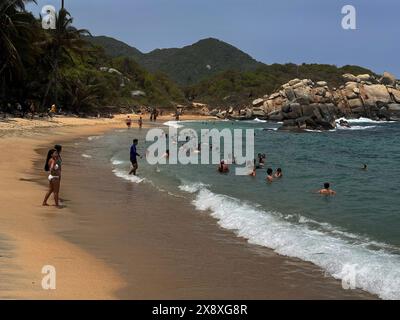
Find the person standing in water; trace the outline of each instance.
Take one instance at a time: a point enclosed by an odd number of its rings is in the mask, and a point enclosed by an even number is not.
[[[336,195],[336,192],[330,189],[330,183],[324,183],[324,188],[318,191],[319,194],[323,195],[327,195],[331,196],[332,195]]]
[[[218,171],[221,173],[227,173],[229,172],[229,168],[227,164],[226,164],[224,160],[221,160],[219,165],[218,167]]]
[[[137,159],[138,155],[141,159],[141,156],[137,153],[137,149],[138,139],[134,139],[133,142],[133,143],[130,149],[130,160],[132,164],[132,169],[129,173],[129,175],[136,175],[136,172],[138,168],[138,164]]]
[[[43,206],[48,206],[47,202],[52,193],[54,197],[56,207],[60,207],[59,204],[59,194],[60,180],[61,168],[58,163],[59,159],[59,155],[56,149],[51,149],[48,153],[46,162],[45,166],[45,170],[50,173],[48,177],[49,184],[49,188],[47,192],[43,201]]]
[[[274,180],[273,174],[273,170],[270,168],[268,168],[267,171],[267,176],[266,178],[268,182],[272,183]]]
[[[128,117],[127,115],[126,124],[128,128],[129,129],[130,129],[132,124],[132,121],[129,115]]]
[[[282,169],[280,168],[278,168],[275,173],[274,176],[274,178],[282,178],[283,176]]]
[[[143,124],[143,120],[141,115],[138,121],[139,130],[140,129],[142,129]]]

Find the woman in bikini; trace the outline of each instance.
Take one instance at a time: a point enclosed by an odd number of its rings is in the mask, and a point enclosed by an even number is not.
[[[59,207],[59,194],[60,182],[61,166],[61,162],[59,162],[59,155],[57,150],[53,149],[48,152],[47,159],[45,167],[45,170],[50,172],[48,177],[49,183],[49,189],[45,196],[43,203],[43,206],[48,206],[47,201],[51,194],[54,194],[54,198],[56,207]]]

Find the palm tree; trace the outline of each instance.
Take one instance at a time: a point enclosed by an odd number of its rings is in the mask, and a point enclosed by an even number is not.
[[[33,16],[25,11],[25,3],[30,2],[36,2],[33,0],[29,0],[25,1],[21,0],[1,0],[0,5],[0,80],[3,96],[5,95],[5,87],[7,82],[19,77],[25,72],[24,66],[23,62],[31,60],[30,51],[31,44],[35,34],[35,20]]]
[[[73,19],[66,9],[61,9],[56,18],[56,28],[53,30],[47,30],[48,34],[48,38],[45,45],[49,63],[51,67],[49,80],[43,101],[43,105],[45,104],[52,86],[53,85],[56,104],[58,99],[57,94],[57,89],[59,74],[58,74],[60,63],[69,62],[74,63],[73,55],[76,54],[81,55],[86,52],[88,52],[87,43],[82,37],[83,36],[90,35],[89,31],[82,29],[77,29],[72,26]]]

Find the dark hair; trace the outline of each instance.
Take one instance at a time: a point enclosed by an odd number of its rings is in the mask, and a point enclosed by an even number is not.
[[[273,170],[270,168],[267,169],[267,174],[270,175],[273,173]]]
[[[282,170],[283,169],[279,168],[278,167],[277,172],[282,172]]]
[[[325,189],[329,189],[330,187],[330,183],[324,183],[324,187]]]
[[[50,160],[54,152],[58,150],[54,149],[50,149],[52,150],[49,150],[47,155],[45,164],[44,169],[47,173],[50,169],[49,164],[49,160]]]
[[[56,145],[55,144],[54,149],[60,153],[62,150],[62,146],[60,145]]]
[[[138,141],[138,139],[133,139],[133,143],[137,143]]]

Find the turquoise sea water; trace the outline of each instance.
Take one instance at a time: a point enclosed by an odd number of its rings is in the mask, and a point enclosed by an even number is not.
[[[182,197],[182,201],[190,201],[197,210],[209,212],[221,227],[228,229],[252,243],[270,248],[282,255],[296,257],[316,264],[338,279],[353,277],[358,287],[387,299],[400,298],[400,143],[400,123],[378,122],[364,120],[352,122],[352,129],[338,129],[328,132],[316,132],[296,133],[275,131],[277,124],[257,121],[239,122],[222,121],[218,122],[170,122],[162,128],[168,133],[169,126],[199,130],[203,128],[255,129],[255,154],[264,152],[267,156],[265,169],[257,170],[257,177],[236,176],[233,169],[228,175],[218,175],[215,165],[163,165],[151,166],[144,160],[139,161],[139,178],[129,176],[129,147],[133,137],[139,137],[138,151],[143,154],[150,143],[144,142],[145,130],[117,130],[102,137],[90,137],[85,157],[108,157],[110,168],[118,177],[137,183],[147,183],[153,185],[155,190],[167,192],[173,197]],[[283,169],[284,178],[271,184],[265,181],[267,167]],[[315,194],[324,182],[330,182],[333,189],[337,191],[337,197],[326,197]],[[361,169],[365,162],[368,166],[367,172]]]

